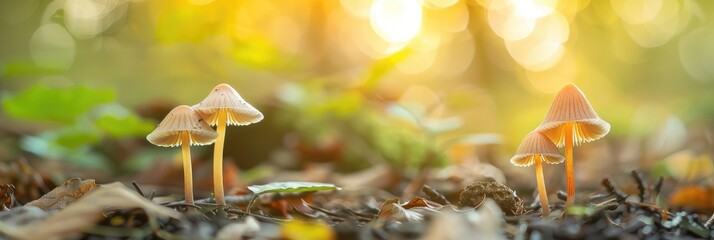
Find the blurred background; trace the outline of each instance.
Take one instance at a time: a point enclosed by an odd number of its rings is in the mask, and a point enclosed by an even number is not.
[[[510,166],[508,161],[523,136],[540,124],[555,93],[567,83],[575,83],[586,94],[599,116],[612,124],[612,132],[603,139],[575,148],[577,181],[595,186],[603,176],[636,169],[681,181],[711,182],[714,111],[714,2],[689,0],[468,0],[343,0],[337,1],[187,0],[5,0],[0,6],[0,158],[7,174],[28,165],[57,183],[69,177],[97,178],[101,183],[118,178],[181,188],[180,149],[150,146],[144,139],[169,110],[180,104],[195,105],[217,84],[227,82],[266,116],[262,122],[245,127],[229,127],[225,155],[228,187],[275,179],[336,181],[346,185],[367,184],[369,179],[396,172],[396,180],[416,178],[435,166],[429,178],[466,182],[485,176],[532,191],[533,169]],[[211,187],[210,163],[212,147],[193,147],[197,188],[207,194]],[[563,187],[562,164],[545,168],[552,193]],[[294,170],[295,175],[277,174]]]

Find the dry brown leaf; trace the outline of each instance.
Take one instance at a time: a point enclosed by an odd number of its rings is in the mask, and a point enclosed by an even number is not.
[[[423,216],[422,212],[431,211],[437,211],[443,208],[443,205],[430,201],[420,197],[416,197],[408,202],[401,204],[399,204],[399,200],[397,198],[389,199],[384,202],[380,208],[380,211],[378,215],[379,218],[391,218],[396,220],[401,221],[405,220],[409,222],[417,222],[423,220]]]
[[[4,185],[0,185],[0,211],[4,211],[12,207],[13,207],[15,201],[14,200],[14,193],[15,187],[11,184],[2,184]]]
[[[114,210],[140,208],[144,210],[150,215],[177,218],[181,218],[181,214],[171,209],[155,204],[134,192],[130,190],[120,183],[116,182],[111,184],[103,185],[67,207],[34,226],[27,226],[20,228],[8,233],[11,237],[18,239],[67,239],[76,237],[84,230],[90,227],[102,218],[102,215],[105,211]]]
[[[71,203],[75,201],[97,187],[94,179],[81,180],[80,178],[73,178],[68,180],[62,185],[57,187],[40,198],[26,204],[26,206],[32,206],[40,208],[47,211],[64,209],[66,207]]]
[[[412,199],[409,202],[402,204],[402,207],[409,209],[417,207],[425,207],[437,210],[441,209],[444,206],[440,204],[423,198],[421,197],[416,197]]]
[[[685,187],[681,187],[670,196],[668,200],[669,204],[674,207],[678,207],[692,209],[698,212],[710,214],[714,211],[714,187],[696,186],[687,186]]]

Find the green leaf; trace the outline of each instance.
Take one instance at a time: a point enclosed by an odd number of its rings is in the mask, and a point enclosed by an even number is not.
[[[68,71],[65,69],[48,67],[46,66],[39,66],[34,63],[31,59],[22,59],[18,60],[14,60],[9,62],[6,62],[4,66],[0,66],[0,74],[6,76],[10,77],[25,76],[36,76],[58,74],[62,74]]]
[[[324,183],[308,182],[277,182],[263,185],[254,185],[246,187],[255,194],[249,203],[246,211],[250,212],[252,205],[259,196],[266,193],[295,193],[308,192],[328,190],[341,190],[341,188],[337,187],[333,184]]]
[[[248,189],[254,193],[255,195],[259,195],[267,193],[291,193],[306,192],[328,190],[340,190],[341,188],[337,187],[333,184],[324,183],[308,182],[277,182],[263,185],[256,185],[248,186]]]
[[[682,223],[685,229],[703,238],[708,238],[710,237],[710,233],[708,229],[700,224],[695,222],[691,222],[688,220],[684,220]]]
[[[92,136],[90,132],[67,129],[60,129],[60,130],[47,133],[37,136],[26,136],[20,139],[20,147],[24,150],[43,157],[51,159],[61,159],[77,166],[81,166],[84,168],[105,169],[110,165],[108,159],[104,156],[99,154],[91,149],[90,144],[99,140],[99,136]]]
[[[107,134],[112,137],[118,138],[140,136],[146,135],[152,131],[155,126],[153,122],[144,120],[135,115],[120,116],[112,115],[104,115],[97,119],[95,123],[97,127]]]
[[[63,123],[72,123],[79,116],[97,105],[104,103],[113,101],[115,98],[115,93],[109,89],[96,89],[83,86],[60,88],[49,87],[39,84],[29,87],[29,88],[14,96],[5,99],[2,103],[4,111],[10,116],[19,119],[43,121],[53,121]]]
[[[584,216],[589,215],[587,214],[592,213],[592,210],[587,208],[588,207],[580,206],[571,206],[566,209],[566,212],[568,215],[581,217]]]
[[[52,140],[58,145],[67,148],[77,148],[93,144],[98,142],[102,139],[97,132],[87,130],[79,129],[74,129],[68,128],[56,132],[56,134],[52,134],[51,140]]]
[[[378,85],[378,83],[400,63],[404,61],[408,57],[412,54],[412,50],[405,48],[389,56],[379,60],[374,63],[363,78],[361,85],[366,88],[373,88]]]

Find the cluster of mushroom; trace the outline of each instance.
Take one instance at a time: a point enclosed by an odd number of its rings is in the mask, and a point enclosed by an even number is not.
[[[543,175],[542,162],[550,164],[558,164],[564,161],[566,170],[567,206],[571,206],[574,202],[575,194],[575,188],[573,158],[573,147],[585,142],[593,141],[603,137],[610,131],[610,124],[599,118],[582,91],[572,84],[568,84],[560,90],[555,97],[543,122],[532,132],[527,135],[519,146],[515,154],[510,160],[513,165],[524,167],[535,164],[537,187],[543,216],[549,215],[550,211]],[[558,147],[564,147],[565,156],[559,151]]]
[[[161,121],[156,129],[147,136],[147,140],[157,146],[169,147],[182,146],[184,177],[185,203],[194,204],[190,149],[190,145],[207,145],[215,142],[213,163],[214,189],[215,201],[219,208],[225,206],[223,183],[223,153],[226,125],[246,125],[258,122],[263,119],[263,114],[248,103],[229,84],[218,84],[204,100],[193,106],[181,105],[171,110],[165,118]],[[215,130],[210,126],[217,126]]]

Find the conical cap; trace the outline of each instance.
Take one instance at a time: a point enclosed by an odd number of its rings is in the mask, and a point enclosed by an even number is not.
[[[535,163],[535,161],[541,160],[546,163],[553,164],[558,164],[564,162],[564,157],[559,150],[547,136],[539,132],[532,132],[524,137],[515,154],[510,160],[511,163],[517,166],[526,167]]]
[[[596,140],[606,135],[610,130],[610,124],[600,118],[594,110],[582,91],[572,84],[568,84],[560,90],[555,97],[545,118],[541,124],[535,130],[543,133],[549,138],[558,146],[563,146],[565,142],[563,127],[570,123],[573,128],[573,142],[575,145]]]
[[[217,132],[212,128],[190,107],[186,105],[181,105],[169,112],[154,131],[149,134],[146,139],[153,144],[158,146],[171,147],[178,146],[182,144],[180,136],[188,133],[191,145],[205,145],[213,143],[217,137]]]
[[[217,116],[219,111],[223,110],[227,112],[227,125],[247,125],[261,121],[264,115],[248,103],[228,84],[223,83],[216,86],[203,101],[193,106],[193,107],[211,126],[215,126],[217,123]]]

